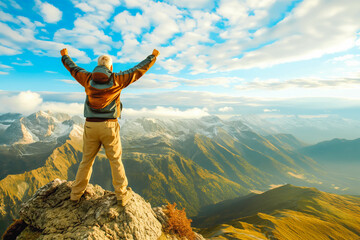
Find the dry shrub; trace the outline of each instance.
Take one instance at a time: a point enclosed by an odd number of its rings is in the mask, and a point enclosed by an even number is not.
[[[195,238],[195,234],[192,230],[191,225],[192,220],[191,219],[187,219],[185,211],[185,209],[182,210],[176,209],[176,203],[172,204],[168,203],[168,204],[164,210],[164,212],[168,217],[168,224],[165,230],[166,232],[178,234],[181,237],[185,237],[189,240],[194,240]]]

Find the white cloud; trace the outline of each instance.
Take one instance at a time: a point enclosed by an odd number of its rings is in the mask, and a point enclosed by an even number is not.
[[[306,177],[302,174],[298,174],[291,172],[287,172],[289,175],[295,178],[302,179],[306,179]]]
[[[25,32],[20,32],[26,29],[20,29],[19,30],[19,31],[14,30],[14,28],[9,27],[7,24],[3,23],[0,22],[0,36],[10,40],[10,41],[23,43],[21,42],[27,42],[28,40],[24,35]]]
[[[0,95],[0,102],[2,103],[0,106],[0,112],[4,113],[9,112],[16,112],[25,114],[29,114],[37,110],[41,103],[42,103],[42,99],[38,93],[36,93],[29,91],[25,91],[27,92],[21,92],[17,95],[7,96]]]
[[[63,48],[67,47],[73,58],[74,56],[79,63],[89,63],[91,60],[84,51],[80,51],[72,46],[65,45],[65,44],[52,41],[47,41],[36,39],[35,35],[38,24],[31,22],[28,18],[20,16],[16,16],[19,22],[17,27],[7,25],[7,24],[0,22],[0,39],[1,43],[0,48],[0,55],[14,55],[21,54],[23,49],[29,50],[37,55],[41,55],[49,57],[59,57],[60,55],[59,51]],[[24,64],[29,66],[32,62],[25,62]]]
[[[8,75],[9,73],[10,72],[6,72],[0,71],[0,75]]]
[[[167,0],[168,3],[175,5],[181,8],[188,8],[193,9],[191,8],[202,9],[210,9],[213,7],[214,3],[214,1],[210,0],[195,0],[197,1],[191,0]]]
[[[14,55],[21,54],[21,51],[20,50],[7,47],[3,46],[0,45],[0,55]]]
[[[359,66],[360,64],[360,60],[358,60],[360,55],[351,54],[347,54],[347,55],[336,57],[329,61],[335,64],[342,63],[343,63],[348,66]]]
[[[234,87],[239,90],[254,90],[254,89],[258,90],[262,89],[269,90],[279,90],[291,88],[297,89],[301,88],[302,89],[337,88],[350,88],[356,85],[360,85],[360,75],[348,77],[336,77],[327,79],[315,78],[292,79],[283,81],[278,79],[272,79],[264,80],[256,79],[250,82],[245,82],[241,85]]]
[[[37,0],[35,1],[37,6],[40,10],[42,16],[45,22],[50,23],[56,23],[61,20],[62,16],[62,11],[61,11],[53,5],[46,2],[42,2],[39,0]]]
[[[226,107],[228,106],[217,109],[221,112],[229,112],[233,111],[233,108],[231,107]]]
[[[231,84],[234,83],[242,82],[243,80],[242,78],[236,77],[213,77],[215,78],[211,78],[193,79],[183,79],[182,82],[187,85],[192,86],[217,86],[230,87]]]
[[[113,42],[111,37],[109,35],[105,34],[103,29],[107,28],[109,24],[108,20],[112,15],[116,7],[121,4],[119,0],[94,0],[90,1],[76,0],[72,0],[74,5],[84,11],[84,14],[78,14],[74,24],[74,28],[70,29],[60,28],[54,35],[54,41],[68,43],[75,47],[92,49],[95,55],[106,53],[110,51],[112,47],[117,47],[120,43]]]
[[[59,72],[46,70],[45,72],[48,73],[55,74]]]
[[[19,23],[19,20],[15,18],[10,14],[4,12],[0,10],[0,20],[4,22],[8,22]]]
[[[184,79],[182,79],[169,75],[154,74],[150,73],[146,74],[141,78],[134,83],[129,86],[129,88],[133,88],[152,89],[170,89],[178,87],[180,85],[180,81]]]
[[[176,73],[180,71],[185,68],[186,65],[183,64],[172,59],[168,59],[164,61],[159,61],[159,64],[170,73]]]
[[[317,1],[303,0],[292,12],[276,25],[271,27],[265,27],[254,33],[253,38],[244,43],[238,42],[244,46],[249,46],[257,47],[256,49],[245,53],[243,57],[233,55],[234,59],[225,59],[225,61],[215,63],[215,68],[219,70],[224,69],[228,70],[241,69],[245,69],[257,67],[267,67],[283,63],[318,58],[326,54],[340,52],[354,47],[360,27],[360,16],[358,15],[359,5],[352,1],[348,0],[344,2],[321,0]]]
[[[25,115],[41,110],[49,110],[53,112],[64,112],[73,115],[81,115],[83,112],[83,104],[77,103],[52,102],[45,102],[39,93],[28,91],[16,93],[6,92],[0,92],[0,102],[2,103],[0,106],[0,113],[14,112],[15,113],[21,113]]]
[[[51,102],[44,102],[39,108],[44,111],[48,110],[52,112],[56,112],[65,113],[72,115],[83,115],[84,109],[84,104],[76,103],[71,103]]]
[[[178,118],[184,119],[191,118],[200,118],[209,115],[208,110],[205,108],[192,108],[184,110],[181,110],[177,108],[170,107],[166,107],[156,106],[158,107],[152,109],[144,108],[137,110],[130,108],[125,108],[123,111],[122,115],[126,118],[148,117],[150,116],[156,118],[169,118],[173,119]]]
[[[186,11],[181,10],[176,7],[164,2],[146,1],[125,1],[126,7],[130,9],[136,8],[137,12],[140,9],[140,13],[133,15],[126,11],[118,14],[115,18],[112,27],[113,30],[121,33],[123,41],[123,45],[118,55],[123,62],[136,61],[142,58],[143,53],[150,53],[154,48],[158,48],[161,53],[159,57],[160,59],[166,57],[162,52],[162,48],[161,45],[168,45],[169,41],[173,38],[175,34],[182,34],[180,27],[181,27],[186,18]]]
[[[150,27],[150,23],[148,18],[138,13],[136,15],[132,15],[127,11],[125,10],[114,17],[114,21],[112,25],[112,29],[115,31],[120,32],[123,34],[126,34],[133,33],[138,35],[142,33],[143,28],[148,28]]]
[[[278,112],[280,110],[276,109],[264,109],[263,111],[266,113],[274,112]]]
[[[82,2],[77,4],[74,6],[80,9],[84,12],[91,12],[95,11],[95,9],[87,4],[88,3]]]
[[[13,69],[13,67],[8,65],[2,64],[0,62],[0,68],[7,69]]]
[[[78,84],[78,82],[74,80],[62,79],[63,80],[58,80],[63,82],[65,83],[72,84]]]
[[[20,66],[33,66],[32,62],[28,60],[24,61],[26,62],[12,62],[12,64]]]
[[[23,8],[14,0],[7,0],[9,1],[11,6],[16,9],[20,10]]]
[[[69,56],[70,54],[72,58],[75,58],[77,63],[87,63],[91,62],[91,60],[87,55],[85,52],[73,47],[73,46],[55,42],[49,41],[39,40],[35,39],[37,40],[33,40],[32,45],[28,47],[37,55],[44,56],[59,57],[60,55],[60,50],[64,48],[68,48]]]

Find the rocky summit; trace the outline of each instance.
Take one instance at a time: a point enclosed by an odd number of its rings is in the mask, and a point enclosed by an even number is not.
[[[144,240],[159,239],[181,239],[177,235],[166,233],[162,230],[166,227],[166,214],[162,211],[163,207],[152,208],[141,196],[135,193],[133,197],[125,207],[117,203],[115,193],[103,189],[99,186],[89,184],[84,195],[78,203],[71,202],[69,198],[71,189],[71,183],[63,180],[55,179],[39,189],[28,201],[22,204],[19,212],[20,218],[28,225],[16,239],[35,239],[130,239]],[[203,239],[201,235],[196,234],[196,239]]]

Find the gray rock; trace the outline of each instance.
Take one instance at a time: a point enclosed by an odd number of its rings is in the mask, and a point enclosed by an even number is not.
[[[36,239],[108,239],[146,240],[159,239],[161,235],[163,239],[178,239],[177,236],[172,236],[168,234],[164,234],[162,230],[162,224],[166,224],[166,215],[162,212],[161,208],[156,208],[157,212],[155,213],[149,204],[142,197],[135,193],[133,197],[125,207],[121,207],[117,202],[115,193],[103,190],[100,186],[88,185],[85,193],[79,203],[74,203],[69,200],[71,182],[64,181],[57,179],[41,187],[30,200],[22,204],[19,215],[29,226],[20,234],[17,239],[31,239],[30,236],[36,236]]]

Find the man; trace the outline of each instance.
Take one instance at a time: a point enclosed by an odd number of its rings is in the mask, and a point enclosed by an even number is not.
[[[84,114],[86,121],[84,126],[83,143],[83,157],[78,169],[75,181],[73,183],[70,198],[71,201],[78,202],[84,193],[92,172],[92,167],[95,157],[103,144],[106,155],[110,162],[113,184],[118,202],[124,207],[132,196],[131,188],[127,187],[128,183],[121,158],[122,150],[119,132],[120,127],[118,121],[122,107],[120,100],[120,96],[121,90],[137,80],[148,70],[153,66],[159,53],[156,49],[144,60],[134,67],[123,72],[113,73],[112,58],[108,55],[103,55],[98,58],[98,65],[91,73],[77,66],[68,55],[66,47],[60,51],[62,58],[62,62],[66,68],[77,81],[85,88],[86,96],[84,107]]]

